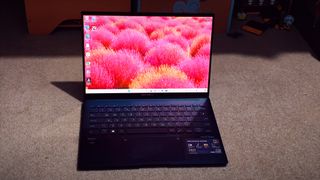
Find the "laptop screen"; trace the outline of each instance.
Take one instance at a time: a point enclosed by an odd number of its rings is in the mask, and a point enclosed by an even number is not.
[[[204,93],[208,92],[210,65],[213,17],[209,16],[143,16],[139,15],[135,16],[95,15],[83,15],[83,26],[84,66],[85,94],[114,93]]]

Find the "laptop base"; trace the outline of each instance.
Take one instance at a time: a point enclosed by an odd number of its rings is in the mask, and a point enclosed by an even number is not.
[[[226,166],[227,159],[209,99],[205,98],[184,98],[182,99],[146,99],[116,100],[89,100],[85,102],[83,106],[84,110],[82,116],[89,119],[89,108],[93,106],[104,107],[111,103],[114,106],[127,106],[147,104],[158,105],[164,105],[183,104],[187,105],[192,104],[206,105],[209,112],[208,116],[212,124],[209,128],[211,129],[211,133],[201,132],[182,132],[176,131],[172,133],[168,131],[168,133],[146,133],[142,134],[138,132],[136,133],[118,133],[112,134],[111,132],[102,134],[90,134],[90,123],[82,121],[81,126],[79,149],[78,170],[120,169],[127,168],[158,167],[168,167],[173,166],[177,167],[194,166]],[[131,130],[136,128],[128,128]]]

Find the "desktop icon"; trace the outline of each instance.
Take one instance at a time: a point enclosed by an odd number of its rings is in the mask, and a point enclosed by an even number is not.
[[[86,43],[86,47],[85,45],[86,50],[90,50],[90,44],[88,43]]]
[[[89,76],[87,79],[86,77],[86,82],[87,84],[91,84],[91,78]]]

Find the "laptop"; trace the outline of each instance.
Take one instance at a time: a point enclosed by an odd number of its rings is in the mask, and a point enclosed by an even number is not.
[[[78,170],[95,170],[150,167],[191,166],[226,166],[228,162],[209,97],[211,57],[212,49],[214,14],[142,14],[87,12],[82,12],[83,32],[83,64],[84,100],[82,107],[78,160]]]

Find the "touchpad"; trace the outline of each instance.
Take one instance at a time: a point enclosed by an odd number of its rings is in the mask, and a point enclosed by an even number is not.
[[[129,154],[128,154],[130,158],[135,160],[158,161],[162,161],[169,160],[167,161],[178,160],[182,160],[184,156],[184,147],[181,139],[174,137],[131,137],[127,139],[127,141],[129,146],[128,151],[129,149]]]

